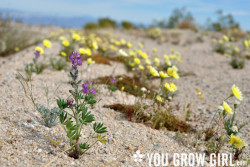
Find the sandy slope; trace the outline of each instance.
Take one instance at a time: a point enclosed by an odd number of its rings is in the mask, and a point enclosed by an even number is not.
[[[136,43],[141,42],[145,43],[145,51],[151,52],[152,48],[156,47],[160,56],[174,48],[182,54],[182,61],[178,66],[181,71],[194,73],[196,75],[188,75],[179,79],[176,83],[179,89],[179,93],[171,103],[181,105],[180,109],[173,112],[174,114],[184,118],[183,105],[190,103],[193,111],[191,117],[198,120],[195,122],[189,122],[199,129],[206,126],[209,120],[212,116],[216,107],[231,91],[231,86],[235,83],[240,87],[244,95],[244,101],[241,103],[238,116],[238,120],[242,122],[249,120],[250,88],[250,67],[248,61],[244,70],[234,70],[228,65],[229,59],[213,52],[211,45],[211,39],[207,37],[203,37],[204,42],[201,43],[196,41],[196,34],[189,31],[183,31],[180,45],[173,45],[169,43],[159,44],[153,40],[146,38],[139,38],[128,33],[119,31],[112,31],[111,33],[127,40],[132,40]],[[34,110],[31,104],[25,97],[21,86],[16,77],[17,72],[23,72],[24,64],[32,61],[34,46],[14,55],[4,58],[0,58],[0,126],[0,166],[39,166],[44,165],[54,158],[62,151],[68,147],[68,142],[65,134],[60,125],[51,128],[43,127],[39,113]],[[159,152],[167,152],[171,154],[175,152],[196,152],[193,148],[186,147],[178,142],[174,137],[175,133],[164,130],[154,130],[144,125],[127,121],[126,117],[121,113],[102,107],[105,104],[122,103],[133,104],[136,97],[118,91],[110,95],[110,93],[102,84],[98,88],[100,93],[98,98],[102,99],[94,108],[92,111],[98,121],[103,121],[108,128],[107,138],[109,142],[105,145],[99,144],[77,160],[70,158],[65,154],[60,155],[52,164],[52,166],[146,166],[148,162],[143,162],[139,165],[134,162],[132,156],[138,148],[142,153]],[[46,105],[44,86],[48,85],[52,105],[56,106],[53,91],[60,83],[61,85],[58,90],[57,95],[67,97],[69,87],[66,83],[68,76],[68,72],[64,71],[56,72],[52,69],[47,69],[40,75],[34,76],[32,83],[34,92],[37,102]],[[113,62],[112,66],[102,65],[94,65],[90,68],[91,78],[110,75],[115,65]],[[55,56],[59,51],[60,47],[57,43],[53,43],[53,50],[46,51],[46,59]],[[125,67],[120,63],[114,75],[127,74]],[[247,126],[240,135],[245,139],[247,144],[249,141],[249,126]],[[49,138],[62,141],[59,147],[54,147]],[[194,88],[198,88],[203,94],[205,101],[200,100]],[[85,80],[90,79],[83,72],[80,76]],[[187,44],[183,46],[187,40],[191,40],[191,44]],[[81,71],[84,71],[86,64],[84,64]],[[88,137],[88,132],[83,133]],[[29,124],[26,120],[32,120]],[[247,157],[247,152],[243,157]]]

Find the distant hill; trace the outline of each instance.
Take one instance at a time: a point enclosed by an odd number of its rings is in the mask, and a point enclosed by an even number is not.
[[[3,18],[11,18],[11,20],[16,21],[20,21],[27,24],[44,25],[50,25],[63,27],[80,28],[88,22],[97,22],[97,19],[93,17],[89,16],[84,16],[70,17],[50,16],[37,13],[27,12],[20,11],[16,10],[8,9],[0,9],[0,13],[1,13]]]

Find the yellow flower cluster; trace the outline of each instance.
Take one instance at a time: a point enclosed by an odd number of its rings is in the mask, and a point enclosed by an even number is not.
[[[167,90],[171,92],[175,92],[178,88],[177,87],[174,83],[165,83],[164,85]]]
[[[51,48],[52,47],[52,43],[48,40],[47,39],[43,40],[43,43],[46,48]]]

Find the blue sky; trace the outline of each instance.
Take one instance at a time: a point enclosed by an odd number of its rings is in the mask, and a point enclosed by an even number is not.
[[[34,12],[47,15],[60,16],[70,17],[73,16],[82,16],[86,15],[96,17],[110,17],[118,21],[127,20],[138,23],[151,23],[153,19],[161,20],[161,19],[169,17],[173,9],[179,7],[177,8],[186,7],[193,15],[199,24],[204,24],[208,17],[213,18],[215,15],[215,11],[219,9],[223,10],[225,14],[229,13],[233,14],[234,18],[240,23],[241,27],[245,30],[250,30],[250,0],[0,0],[0,8],[15,9],[24,11],[29,12]]]

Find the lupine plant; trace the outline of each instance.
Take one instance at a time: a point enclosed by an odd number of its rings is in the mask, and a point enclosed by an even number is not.
[[[34,53],[35,57],[33,59],[33,63],[27,64],[25,67],[25,71],[28,78],[26,79],[31,80],[32,73],[40,74],[45,67],[45,65],[41,63],[39,65],[38,60],[39,58],[43,52],[42,48],[38,47],[37,47]]]
[[[71,96],[66,100],[59,98],[57,101],[58,107],[63,111],[60,115],[60,121],[70,141],[70,145],[71,147],[69,155],[74,158],[78,158],[82,154],[84,153],[99,141],[99,142],[104,143],[106,142],[105,136],[101,134],[108,132],[106,127],[102,123],[98,123],[96,121],[93,125],[94,134],[92,132],[85,143],[80,140],[82,135],[81,133],[83,126],[86,126],[91,123],[95,121],[94,116],[89,110],[88,106],[92,106],[96,103],[95,96],[95,89],[90,87],[93,85],[87,83],[83,83],[81,89],[79,85],[83,82],[80,80],[78,80],[79,73],[77,67],[82,65],[81,55],[77,52],[72,52],[72,55],[68,57],[72,63],[72,71],[70,72],[71,80],[70,85],[71,83],[72,89],[68,91],[70,92]],[[93,140],[90,144],[92,138]]]

